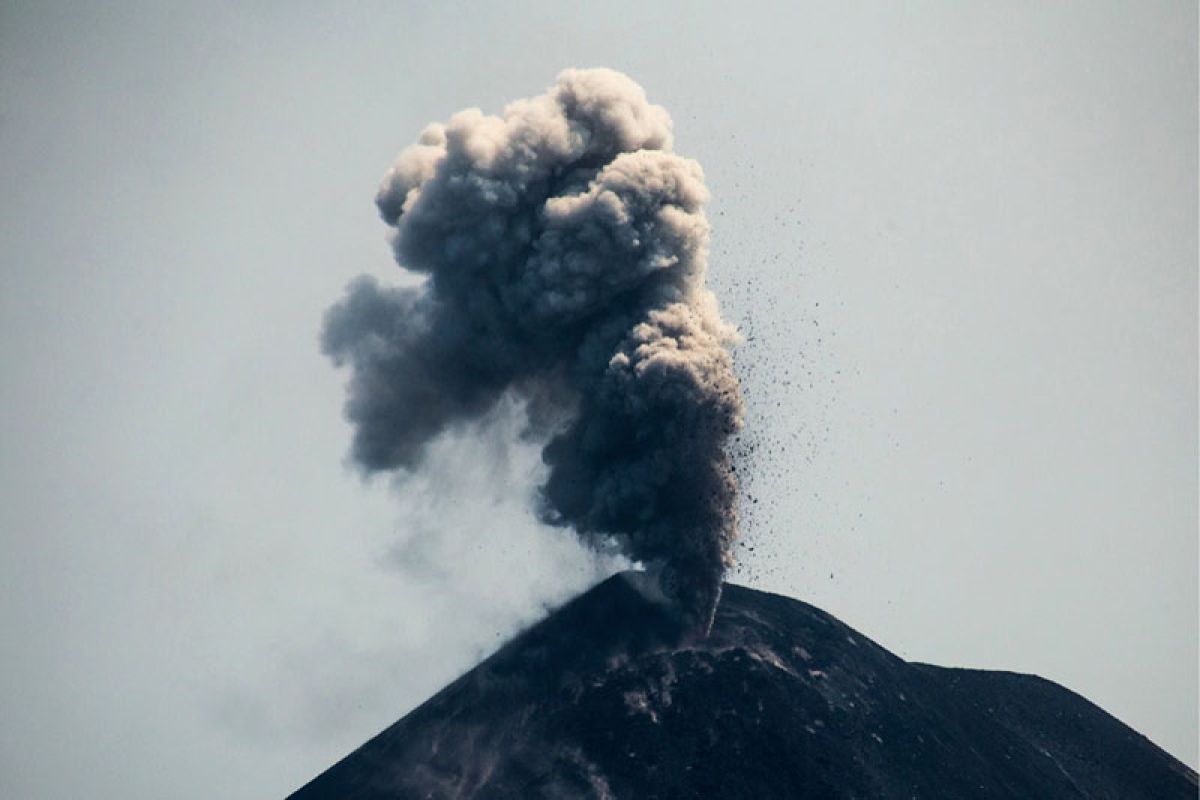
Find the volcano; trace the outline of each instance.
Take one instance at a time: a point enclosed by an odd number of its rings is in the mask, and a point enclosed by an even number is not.
[[[291,796],[290,800],[382,800],[386,798],[927,798],[1196,798],[1198,775],[1144,737],[1077,694],[1035,675],[948,668],[904,661],[816,607],[781,596],[726,584],[709,637],[690,636],[643,575],[623,572],[563,606]]]

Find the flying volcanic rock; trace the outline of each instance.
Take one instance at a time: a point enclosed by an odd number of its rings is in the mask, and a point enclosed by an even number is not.
[[[678,620],[644,595],[644,580],[628,572],[607,581],[566,605],[291,796],[291,800],[618,798],[824,799],[861,798],[1121,798],[1125,800],[1195,800],[1198,775],[1089,701],[1051,682],[1030,675],[945,668],[905,662],[818,609],[784,597],[727,585],[709,638],[671,645]]]
[[[704,284],[709,227],[702,207],[709,197],[699,163],[672,153],[671,118],[630,79],[609,69],[566,70],[546,94],[512,103],[497,117],[470,108],[427,128],[388,171],[376,200],[384,220],[395,228],[394,247],[399,265],[427,278],[416,288],[384,287],[366,276],[355,281],[342,301],[327,313],[322,340],[326,354],[352,369],[346,413],[354,428],[352,459],[366,472],[420,469],[427,444],[440,433],[479,419],[507,392],[527,401],[535,422],[549,430],[543,456],[550,470],[541,494],[543,519],[573,528],[592,543],[616,542],[630,558],[659,569],[665,589],[697,629],[708,627],[737,531],[736,484],[724,443],[741,422],[742,403],[728,348],[736,338]]]

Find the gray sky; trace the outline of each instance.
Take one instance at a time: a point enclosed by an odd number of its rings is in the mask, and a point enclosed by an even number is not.
[[[477,9],[440,4],[118,4],[0,4],[0,538],[0,795],[8,797],[282,797],[455,676],[523,623],[611,568],[532,520],[524,505],[538,475],[537,453],[520,443],[482,459],[483,441],[442,440],[429,474],[399,486],[365,485],[343,466],[350,431],[340,416],[343,378],[317,352],[319,316],[358,272],[401,281],[371,201],[385,169],[426,123],[473,104],[490,111],[546,88],[562,67],[606,65],[627,72],[676,118],[676,150],[703,163],[713,192],[711,284],[749,339],[737,354],[760,454],[751,464],[740,582],[812,601],[909,660],[1035,672],[1084,694],[1193,766],[1197,764],[1197,218],[1196,11],[1194,3],[981,3],[686,5],[520,3]]]

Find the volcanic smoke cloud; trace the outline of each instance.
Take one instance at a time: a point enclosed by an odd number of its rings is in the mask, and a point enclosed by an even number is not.
[[[702,207],[708,198],[700,164],[672,153],[671,118],[629,78],[610,69],[565,70],[548,93],[510,104],[499,117],[470,108],[426,129],[389,170],[375,200],[386,223],[395,227],[394,248],[399,264],[428,278],[416,288],[388,288],[363,275],[326,315],[321,345],[336,364],[352,368],[345,414],[355,427],[351,457],[366,472],[420,469],[426,447],[437,434],[483,417],[508,392],[526,400],[532,424],[548,429],[543,457],[550,470],[540,493],[540,515],[551,524],[570,526],[590,544],[615,541],[631,558],[662,569],[662,585],[696,625],[708,627],[737,530],[735,478],[723,444],[741,426],[741,399],[728,348],[737,339],[704,283],[709,227]]]

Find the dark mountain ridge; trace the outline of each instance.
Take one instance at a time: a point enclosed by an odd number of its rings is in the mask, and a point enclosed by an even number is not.
[[[689,637],[643,576],[616,575],[553,613],[291,796],[291,800],[381,800],[385,798],[1144,798],[1158,800],[1197,797],[1197,774],[1089,701],[1045,679],[1013,673],[944,668],[904,661],[820,610],[796,600],[727,584],[709,637]]]

